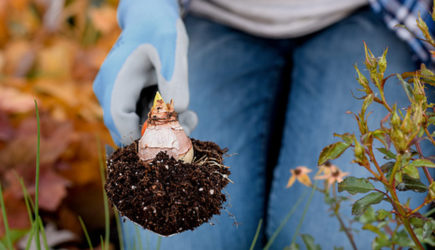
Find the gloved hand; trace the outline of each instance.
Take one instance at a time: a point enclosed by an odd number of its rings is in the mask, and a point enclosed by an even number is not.
[[[167,103],[173,98],[175,106],[175,111],[179,113],[180,123],[188,135],[193,130],[197,123],[197,117],[195,113],[187,110],[189,99],[187,69],[187,54],[188,40],[185,28],[180,18],[178,0],[121,0],[118,9],[118,19],[122,32],[116,43],[106,58],[94,82],[94,91],[103,109],[105,124],[110,131],[112,137],[118,146],[127,145],[140,136],[140,117],[144,114],[138,114],[142,108],[146,111],[142,113],[147,113],[147,108],[141,107],[144,102],[139,100],[143,95],[143,90],[153,86],[157,86],[163,98]],[[146,98],[145,103],[152,103],[153,93]]]

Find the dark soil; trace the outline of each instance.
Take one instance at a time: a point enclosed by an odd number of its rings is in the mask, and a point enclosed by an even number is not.
[[[137,141],[126,147],[117,150],[108,158],[107,179],[105,187],[108,196],[113,205],[115,205],[120,213],[144,228],[165,236],[193,229],[206,222],[215,214],[219,214],[227,197],[221,191],[229,182],[228,176],[230,173],[229,168],[223,165],[223,155],[227,150],[221,148],[213,142],[204,142],[192,139],[194,150],[194,160],[192,164],[186,164],[169,157],[165,152],[160,152],[152,162],[147,164],[137,157]]]

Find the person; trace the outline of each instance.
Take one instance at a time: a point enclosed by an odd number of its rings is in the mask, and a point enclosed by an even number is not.
[[[183,127],[194,138],[213,141],[237,154],[226,159],[226,164],[231,167],[233,184],[228,185],[229,202],[222,214],[211,219],[214,225],[205,224],[194,230],[159,240],[157,234],[138,228],[128,219],[122,224],[125,249],[138,246],[137,239],[152,249],[161,243],[161,249],[249,249],[259,221],[262,217],[264,221],[257,248],[272,235],[305,188],[302,184],[286,189],[290,169],[300,165],[315,167],[317,158],[322,148],[335,141],[333,133],[356,132],[356,123],[345,111],[358,111],[361,104],[350,93],[358,88],[353,65],[364,61],[363,40],[375,55],[381,55],[384,49],[389,48],[387,74],[416,70],[416,59],[429,63],[431,58],[425,43],[417,39],[406,30],[394,28],[396,24],[404,24],[417,35],[415,21],[419,12],[425,21],[432,20],[429,11],[432,7],[432,0],[370,0],[371,10],[368,0],[238,0],[193,0],[189,2],[172,0],[121,0],[118,9],[118,19],[122,33],[101,67],[94,84],[94,90],[104,110],[104,121],[117,145],[127,145],[140,136],[140,126],[157,87],[166,101],[173,99]],[[321,246],[327,249],[339,246],[349,249],[350,245],[335,218],[329,218],[327,208],[320,194],[316,194],[306,216],[300,232],[312,235]],[[272,249],[281,249],[289,245],[303,211],[301,206],[273,242]],[[386,86],[387,100],[406,104],[406,97],[396,80]],[[348,153],[335,162],[341,169],[355,176],[367,174],[362,169],[350,164],[352,155]],[[370,248],[370,235],[363,231],[354,239],[361,249]],[[369,126],[378,126],[374,123],[385,115],[375,105]],[[350,205],[342,208],[345,217],[350,218]],[[187,10],[187,14],[183,19],[179,13]]]

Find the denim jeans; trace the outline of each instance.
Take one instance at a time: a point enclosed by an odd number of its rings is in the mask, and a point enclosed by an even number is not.
[[[191,101],[190,108],[199,115],[199,125],[191,136],[201,140],[210,140],[230,149],[230,153],[237,154],[226,159],[226,165],[231,167],[233,184],[229,184],[225,191],[230,198],[221,215],[212,217],[212,225],[207,223],[194,230],[161,239],[161,249],[249,249],[260,219],[264,219],[263,229],[257,242],[258,249],[272,234],[307,187],[297,183],[290,189],[285,188],[290,175],[289,169],[303,164],[315,170],[318,156],[323,147],[338,140],[332,133],[357,132],[355,119],[345,111],[359,111],[362,102],[352,97],[352,92],[357,94],[358,85],[354,68],[355,62],[365,74],[363,40],[374,53],[380,56],[385,48],[389,47],[387,74],[416,70],[410,50],[383,22],[368,9],[362,9],[331,27],[306,37],[295,39],[267,39],[256,37],[208,20],[191,15],[184,20],[190,38],[189,69]],[[324,249],[332,249],[334,245],[349,249],[350,245],[336,218],[330,218],[328,208],[324,203],[322,195],[315,194],[299,233],[310,233]],[[156,235],[143,229],[135,229],[135,225],[127,220],[123,225],[124,239],[127,249],[132,249],[134,244],[138,247],[137,232],[141,235],[142,245],[155,249],[158,240]],[[293,233],[302,215],[303,205],[301,205],[275,240],[272,249],[282,249],[290,244]],[[387,101],[407,105],[407,99],[398,81],[392,78],[386,85]],[[352,152],[348,152],[332,163],[354,176],[367,175],[366,170],[351,163]],[[362,231],[359,225],[352,225],[361,231],[354,239],[360,249],[369,249],[373,235]],[[379,105],[373,104],[371,110],[375,112],[370,116],[369,127],[374,128],[379,125],[379,120],[386,114]],[[351,219],[351,203],[344,203],[341,210],[345,220]],[[296,241],[302,246],[300,237]]]

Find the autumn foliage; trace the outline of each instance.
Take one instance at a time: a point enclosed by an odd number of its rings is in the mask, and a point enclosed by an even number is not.
[[[68,230],[77,236],[78,242],[83,234],[77,217],[81,216],[90,231],[104,227],[104,218],[100,175],[98,162],[97,141],[102,145],[112,143],[109,135],[102,122],[102,112],[92,91],[92,82],[103,60],[119,35],[119,30],[116,20],[116,1],[68,0],[0,0],[0,181],[3,188],[10,228],[27,230],[30,226],[19,180],[22,177],[29,192],[34,193],[36,145],[36,123],[34,107],[34,98],[39,103],[41,118],[41,162],[39,204],[45,225],[51,224],[57,230]],[[3,227],[0,227],[0,238],[3,233]]]

